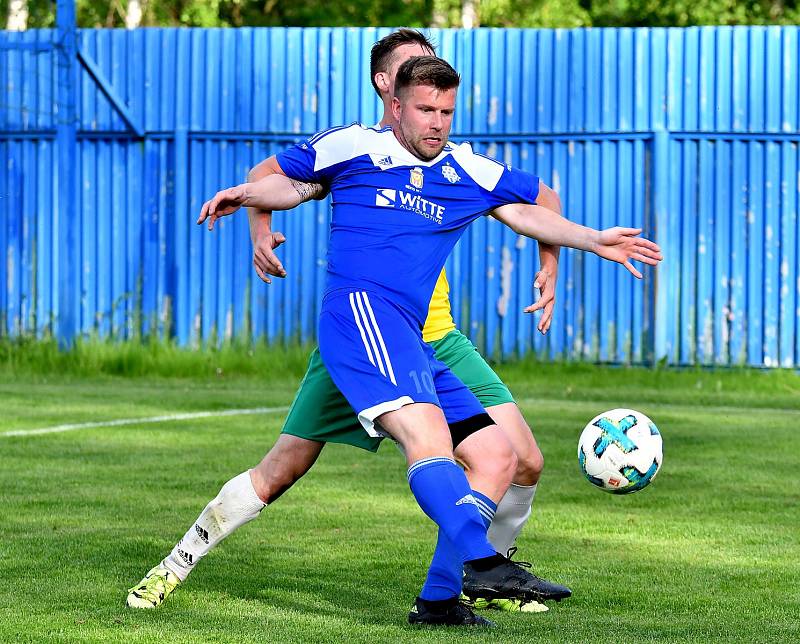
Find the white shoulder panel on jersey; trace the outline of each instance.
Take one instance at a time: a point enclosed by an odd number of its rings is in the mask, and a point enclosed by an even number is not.
[[[371,128],[365,129],[354,152],[354,157],[365,155],[369,157],[375,167],[385,170],[400,167],[413,167],[418,166],[429,167],[437,164],[449,155],[451,150],[451,144],[447,143],[441,153],[434,159],[425,161],[417,157],[399,143],[390,125],[382,128]]]
[[[314,170],[318,171],[351,159],[357,156],[356,150],[362,134],[367,130],[360,123],[353,123],[352,125],[333,128],[317,135],[309,141],[316,154]]]
[[[489,191],[494,190],[504,171],[505,165],[493,159],[474,152],[470,143],[455,144],[450,142],[452,147],[451,154],[455,160],[479,186]]]
[[[381,127],[379,124],[365,130],[353,155],[358,156],[365,154],[369,156],[374,166],[384,170],[391,168],[399,164],[398,155],[398,147],[391,126],[385,126]]]

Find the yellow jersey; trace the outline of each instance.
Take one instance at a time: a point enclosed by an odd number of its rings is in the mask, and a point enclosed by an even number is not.
[[[424,342],[432,342],[440,339],[456,328],[452,315],[449,297],[449,286],[444,268],[443,267],[436,284],[430,302],[427,317],[422,332]]]

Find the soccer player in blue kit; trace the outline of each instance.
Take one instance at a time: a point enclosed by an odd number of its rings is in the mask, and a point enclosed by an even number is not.
[[[447,546],[437,548],[436,556],[452,560],[452,578],[436,580],[437,588],[424,588],[409,618],[413,622],[451,613],[456,620],[480,624],[487,621],[458,605],[463,563],[494,574],[486,579],[496,594],[525,598],[531,591],[525,577],[489,544],[480,506],[497,509],[493,500],[470,488],[463,471],[454,461],[451,434],[463,437],[494,424],[472,393],[439,361],[420,335],[431,294],[445,259],[465,227],[488,208],[510,202],[534,203],[539,179],[505,172],[505,167],[466,151],[461,163],[456,162],[458,148],[446,146],[459,77],[446,62],[434,57],[417,57],[403,64],[396,79],[396,118],[405,105],[413,104],[396,135],[392,129],[372,130],[358,125],[330,130],[276,156],[287,178],[329,185],[334,202],[328,258],[328,280],[319,320],[320,354],[334,382],[348,400],[368,433],[377,436],[387,434],[400,444],[408,460],[408,483],[422,510],[438,524]],[[469,172],[469,164],[492,163],[494,185],[478,186]],[[452,198],[435,201],[427,195],[444,193],[445,184]],[[501,174],[509,174],[500,186]]]
[[[460,77],[445,61],[432,57],[418,57],[405,62],[398,71],[392,108],[399,127],[376,130],[356,125],[327,130],[276,157],[287,178],[330,186],[333,202],[327,285],[319,323],[320,350],[324,364],[369,434],[391,436],[403,449],[409,464],[408,481],[421,508],[440,526],[440,537],[428,579],[408,619],[413,623],[488,624],[459,603],[462,564],[485,573],[486,594],[526,599],[531,592],[529,579],[489,545],[480,509],[494,510],[494,501],[470,488],[465,475],[453,460],[453,443],[486,428],[500,432],[472,393],[438,360],[419,333],[437,277],[451,249],[471,220],[496,209],[494,215],[522,234],[530,234],[527,218],[507,204],[536,202],[539,179],[473,152],[469,144],[457,145],[447,142]],[[619,240],[598,253],[597,239],[588,232],[576,245],[623,264],[635,274],[630,258],[654,265],[661,258],[656,245],[634,237],[639,231],[624,228]],[[543,241],[562,244],[561,237]]]

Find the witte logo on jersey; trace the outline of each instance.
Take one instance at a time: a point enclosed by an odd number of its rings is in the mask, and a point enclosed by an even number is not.
[[[410,187],[418,190],[422,190],[424,181],[423,169],[419,167],[415,167],[410,170]]]
[[[396,207],[413,212],[437,224],[442,224],[445,207],[422,197],[421,195],[399,190],[384,188],[380,188],[376,190],[375,206],[395,208]]]
[[[453,167],[447,164],[442,167],[442,173],[445,178],[452,184],[457,183],[461,178]]]
[[[396,202],[396,190],[392,189],[377,189],[375,205],[385,207],[394,207]]]

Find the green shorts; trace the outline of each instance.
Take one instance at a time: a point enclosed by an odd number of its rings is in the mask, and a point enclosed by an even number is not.
[[[310,357],[307,370],[284,423],[282,433],[314,441],[347,444],[376,452],[382,439],[370,437],[360,424],[353,409],[336,387],[322,361],[319,350],[315,348]],[[453,330],[441,339],[430,343],[438,359],[445,363],[452,371],[476,396],[485,408],[514,401],[509,390],[483,358],[468,338],[457,330]]]

